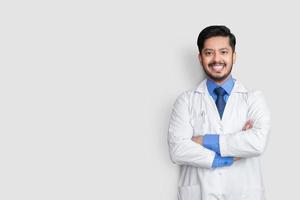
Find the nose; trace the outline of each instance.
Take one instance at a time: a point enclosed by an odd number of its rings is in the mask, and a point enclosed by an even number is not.
[[[221,57],[220,53],[216,52],[214,55],[213,60],[216,62],[220,62],[221,61]]]

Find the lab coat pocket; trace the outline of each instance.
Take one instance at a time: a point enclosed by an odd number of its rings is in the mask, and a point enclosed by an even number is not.
[[[240,199],[245,200],[265,200],[264,190],[262,188],[258,187],[248,187],[244,192],[242,198]]]
[[[200,185],[193,185],[191,186],[187,186],[179,187],[178,194],[178,199],[181,200],[200,200],[202,199],[201,194],[201,189]]]

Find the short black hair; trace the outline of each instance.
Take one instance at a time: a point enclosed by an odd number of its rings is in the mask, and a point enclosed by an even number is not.
[[[235,52],[236,39],[234,35],[234,34],[231,33],[230,29],[223,25],[212,25],[214,26],[209,26],[202,30],[199,35],[197,40],[197,44],[199,52],[200,54],[202,50],[203,49],[205,40],[212,37],[220,36],[229,37],[229,41],[230,45],[232,48],[233,52]]]

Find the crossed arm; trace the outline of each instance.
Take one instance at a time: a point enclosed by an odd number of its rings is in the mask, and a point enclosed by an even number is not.
[[[189,119],[190,114],[189,109],[189,96],[187,93],[183,93],[176,101],[174,105],[171,117],[169,129],[168,139],[170,155],[173,162],[180,165],[191,165],[197,167],[208,168],[212,168],[216,157],[223,158],[225,159],[230,157],[231,159],[238,160],[241,158],[248,158],[260,155],[264,151],[270,126],[270,116],[269,111],[260,92],[255,92],[248,99],[249,107],[248,116],[252,121],[247,122],[242,130],[238,132],[222,134],[218,135],[219,149],[208,148],[203,146],[203,137],[199,136],[193,138],[193,129],[190,124]],[[222,166],[228,166],[233,163],[222,160],[224,161]]]
[[[194,142],[203,146],[215,152],[216,153],[220,154],[220,149],[218,148],[217,150],[216,146],[220,146],[215,144],[206,145],[207,143],[208,142],[204,142],[205,138],[205,136],[200,135],[198,136],[194,136],[191,138]],[[252,120],[248,120],[245,124],[242,130],[243,131],[246,133],[245,131],[252,128],[253,126],[253,122]],[[241,157],[232,157],[233,161],[236,161],[241,159]],[[215,159],[223,159],[221,157],[217,157],[217,158],[215,156]],[[222,162],[220,165],[222,166]],[[219,141],[216,142],[219,143]]]

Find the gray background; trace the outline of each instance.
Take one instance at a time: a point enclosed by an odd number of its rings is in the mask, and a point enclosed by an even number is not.
[[[65,0],[39,1],[11,1],[0,2],[0,199],[28,199],[32,200],[49,199],[115,199],[176,200],[178,167],[170,162],[166,138],[170,114],[174,101],[181,92],[195,86],[204,77],[197,59],[196,37],[204,27],[214,24],[224,24],[231,28],[237,38],[237,61],[232,74],[247,86],[263,90],[272,112],[272,130],[267,150],[262,158],[266,192],[269,200],[296,199],[299,195],[299,139],[297,114],[299,113],[299,98],[298,92],[300,28],[296,21],[300,16],[296,1],[192,1],[164,0],[140,1],[136,0],[120,1],[69,1]]]

